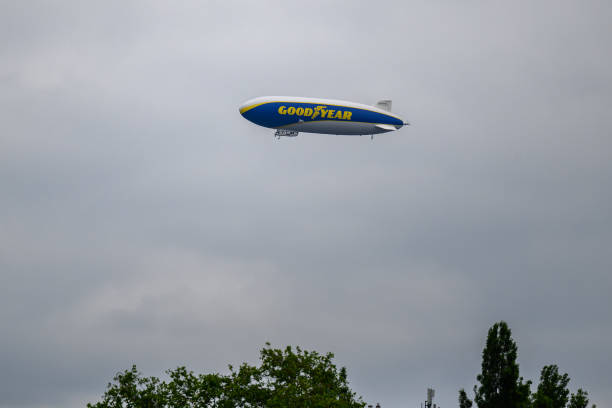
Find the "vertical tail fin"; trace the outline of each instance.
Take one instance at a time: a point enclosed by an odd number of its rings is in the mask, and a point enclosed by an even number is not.
[[[382,100],[377,102],[376,106],[379,108],[390,112],[392,109],[392,101],[390,100]]]

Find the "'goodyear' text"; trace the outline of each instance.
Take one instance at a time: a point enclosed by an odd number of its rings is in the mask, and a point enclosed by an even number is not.
[[[294,115],[307,117],[313,120],[317,118],[328,119],[351,120],[352,112],[339,110],[329,109],[325,106],[320,106],[320,105],[313,108],[293,107],[280,106],[278,109],[278,113],[282,115]]]

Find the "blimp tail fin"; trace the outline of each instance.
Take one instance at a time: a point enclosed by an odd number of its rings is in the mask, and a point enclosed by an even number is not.
[[[376,106],[379,108],[390,112],[392,109],[392,101],[390,100],[382,100],[377,102]]]

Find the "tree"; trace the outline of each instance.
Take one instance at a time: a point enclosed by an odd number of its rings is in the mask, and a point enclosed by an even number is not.
[[[496,323],[489,329],[486,344],[482,354],[482,371],[477,378],[481,385],[474,387],[475,401],[479,408],[525,408],[529,407],[530,381],[523,383],[523,378],[519,376],[519,367],[516,362],[517,352],[517,347],[511,336],[511,331],[505,322],[501,321]]]
[[[587,408],[589,401],[588,397],[588,393],[580,388],[579,388],[576,393],[577,394],[572,394],[570,400],[568,407],[569,408]],[[592,404],[592,408],[596,408],[596,406]]]
[[[548,365],[541,368],[540,381],[536,392],[532,396],[530,389],[531,381],[524,382],[522,377],[519,377],[519,367],[516,362],[517,354],[517,347],[511,336],[511,331],[505,322],[501,321],[496,323],[489,329],[485,347],[482,354],[482,370],[477,379],[481,385],[474,387],[475,396],[474,400],[479,408],[587,408],[589,400],[587,392],[579,388],[569,399],[568,383],[570,379],[567,373],[560,375],[557,365]],[[459,392],[459,408],[471,408],[472,402],[467,396],[466,391],[462,388]],[[597,408],[593,404],[591,408]]]
[[[204,374],[196,376],[184,367],[178,367],[177,369],[166,371],[171,381],[162,383],[162,388],[160,393],[164,396],[162,399],[166,405],[160,405],[160,407],[222,407],[224,394],[227,383],[227,378],[218,374]]]
[[[533,408],[565,408],[566,405],[569,399],[569,391],[567,387],[570,379],[567,373],[560,376],[557,365],[547,365],[542,368],[540,376],[540,381],[537,390],[532,399],[533,403],[532,404]]]
[[[253,408],[259,407],[274,408],[296,407],[327,408],[362,408],[366,405],[349,387],[345,368],[338,369],[333,362],[333,354],[329,353],[322,355],[314,351],[306,351],[296,346],[296,350],[289,346],[283,350],[271,348],[269,342],[260,352],[261,366],[252,366],[244,363],[236,370],[230,366],[230,375],[212,374],[195,375],[184,367],[168,371],[169,381],[161,381],[155,377],[143,377],[135,366],[116,375],[113,383],[109,383],[101,401],[94,404],[87,404],[87,408],[182,408],[189,407],[232,408],[236,407]]]
[[[467,396],[467,395],[464,389],[459,390],[459,407],[462,408],[471,408],[473,403],[472,402]]]
[[[231,399],[235,406],[259,406],[269,408],[294,407],[333,408],[357,408],[364,407],[365,403],[353,393],[348,385],[346,368],[338,369],[332,362],[334,355],[330,353],[321,355],[315,351],[309,352],[296,347],[295,351],[290,345],[283,350],[273,349],[268,342],[260,354],[261,366],[255,368],[244,363],[237,372],[232,370],[231,376],[234,389],[231,394]]]
[[[88,403],[87,408],[151,408],[174,407],[220,407],[221,398],[223,394],[224,377],[217,374],[211,374],[196,376],[191,372],[182,367],[166,372],[172,380],[164,383],[155,377],[143,377],[134,364],[131,369],[118,373],[113,379],[115,383],[109,383],[101,401],[94,404]]]
[[[165,400],[160,381],[156,377],[142,378],[135,365],[130,370],[126,370],[115,375],[114,380],[114,384],[109,383],[106,391],[101,402],[94,404],[87,404],[87,408],[97,408],[150,407],[164,406]]]

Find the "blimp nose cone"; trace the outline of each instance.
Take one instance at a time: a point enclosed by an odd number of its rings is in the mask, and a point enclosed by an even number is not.
[[[253,99],[251,99],[246,101],[239,106],[239,111],[244,117],[244,113],[250,109],[251,107],[257,103],[257,98]]]
[[[243,103],[239,106],[239,111],[242,115],[245,109],[248,105],[248,102],[250,101],[247,101]]]

